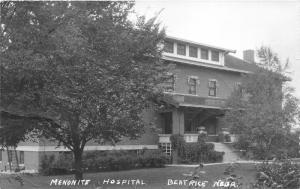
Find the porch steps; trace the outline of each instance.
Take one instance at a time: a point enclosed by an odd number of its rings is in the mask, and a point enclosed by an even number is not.
[[[215,151],[223,152],[225,153],[223,157],[223,163],[226,163],[238,161],[242,160],[240,156],[231,148],[226,144],[217,142],[211,142],[209,143],[213,143],[215,147]]]

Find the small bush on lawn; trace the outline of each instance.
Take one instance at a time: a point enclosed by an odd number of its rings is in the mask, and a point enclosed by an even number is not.
[[[257,173],[255,187],[257,188],[274,189],[272,188],[283,189],[299,189],[300,187],[300,165],[296,164],[296,163],[286,159],[284,160],[278,160],[271,163],[267,161],[257,167]]]
[[[184,141],[182,136],[178,135],[172,135],[170,139],[171,139],[173,149],[176,149],[179,157],[179,163],[200,163],[198,162],[204,163],[208,163],[221,162],[223,159],[224,152],[220,152],[214,151],[214,144],[210,143],[206,143],[201,137],[198,138],[198,142],[196,143],[187,143]]]

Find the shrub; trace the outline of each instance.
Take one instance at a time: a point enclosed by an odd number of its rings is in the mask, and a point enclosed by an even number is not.
[[[43,175],[56,175],[67,174],[71,172],[73,168],[73,160],[72,155],[68,155],[64,153],[62,154],[60,154],[56,159],[54,155],[46,155],[42,156],[41,165],[40,163],[40,168],[39,172]]]
[[[138,168],[143,168],[162,167],[168,162],[168,158],[164,153],[159,150],[144,150],[138,154],[133,151],[116,151],[98,152],[96,151],[87,153],[84,157],[84,165],[87,170],[92,172],[99,171],[107,171],[124,170]]]
[[[170,139],[171,140],[173,149],[176,149],[177,152],[179,157],[179,163],[206,163],[221,162],[223,159],[224,152],[220,152],[214,151],[214,144],[210,143],[206,143],[203,139],[203,137],[198,137],[198,142],[196,143],[186,143],[181,135],[172,135]]]
[[[271,163],[267,161],[257,167],[257,173],[255,186],[258,188],[262,188],[262,187],[271,189],[275,188],[284,189],[299,189],[300,187],[300,165],[296,164],[296,163],[291,161],[291,160],[286,159],[284,160],[278,160]]]

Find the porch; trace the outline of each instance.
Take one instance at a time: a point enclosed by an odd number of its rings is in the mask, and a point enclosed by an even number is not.
[[[224,125],[222,122],[222,118],[224,114],[225,110],[225,99],[216,98],[208,97],[203,97],[192,95],[184,94],[168,93],[164,101],[171,105],[169,108],[164,110],[160,112],[160,123],[162,132],[159,135],[159,144],[164,150],[165,148],[167,154],[171,154],[171,147],[170,136],[173,134],[179,134],[183,136],[185,141],[189,143],[197,142],[199,134],[199,129],[200,127],[207,132],[207,142],[218,142],[218,134],[221,132]]]

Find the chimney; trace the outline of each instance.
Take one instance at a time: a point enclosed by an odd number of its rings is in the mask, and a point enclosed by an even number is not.
[[[254,50],[244,50],[243,53],[243,59],[248,62],[251,63],[255,62],[254,61]]]

